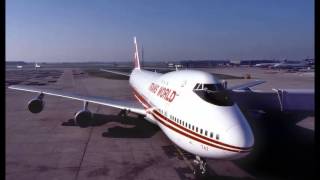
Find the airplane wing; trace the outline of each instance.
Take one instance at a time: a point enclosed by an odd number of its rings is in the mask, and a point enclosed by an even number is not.
[[[169,72],[174,71],[172,70],[168,70],[168,68],[151,68],[151,67],[149,68],[147,67],[143,69],[147,70],[163,74]],[[123,76],[128,77],[130,77],[130,73],[121,72],[121,71],[108,70],[104,69],[100,69],[100,70],[105,72],[114,74]]]
[[[146,112],[141,104],[133,100],[128,100],[114,99],[105,97],[95,96],[87,96],[74,93],[64,92],[60,90],[46,89],[37,87],[22,85],[13,85],[8,87],[10,89],[25,91],[38,93],[42,93],[48,95],[56,96],[66,98],[82,101],[93,103],[116,108],[143,115],[146,115]]]
[[[130,74],[128,73],[117,71],[112,70],[100,69],[102,71],[115,74],[123,76],[130,77]]]
[[[314,113],[314,90],[308,89],[271,89],[274,91],[263,91],[253,90],[249,88],[255,86],[256,86],[267,81],[260,80],[256,80],[251,82],[235,86],[228,88],[231,98],[241,107],[245,109],[251,109],[269,111],[294,112],[301,111]]]
[[[236,90],[250,90],[250,87],[256,86],[260,84],[264,83],[267,81],[260,80],[257,80],[247,83],[239,85],[233,86],[227,89]]]
[[[298,112],[298,111],[314,113],[314,90],[307,89],[303,90],[303,89],[298,90],[288,89],[273,89],[273,91],[263,91],[241,90],[229,91],[232,99],[241,107],[245,109],[251,109],[267,111],[293,112]]]

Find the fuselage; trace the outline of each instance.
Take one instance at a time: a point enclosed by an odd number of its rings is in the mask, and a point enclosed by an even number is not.
[[[250,127],[246,119],[236,104],[229,100],[220,88],[220,81],[210,74],[204,72],[192,70],[185,70],[170,72],[166,74],[162,74],[138,69],[134,69],[130,76],[130,84],[134,90],[134,95],[139,102],[143,105],[147,113],[146,120],[159,126],[169,139],[181,148],[193,154],[203,157],[221,159],[233,159],[242,157],[248,154],[252,148],[254,141],[253,135]]]

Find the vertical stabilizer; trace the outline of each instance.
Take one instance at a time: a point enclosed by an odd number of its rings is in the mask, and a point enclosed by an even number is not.
[[[140,61],[138,51],[138,49],[136,37],[134,37],[134,44],[135,48],[134,57],[134,69],[140,69]]]
[[[142,69],[144,65],[144,49],[142,44],[141,46],[141,64],[140,65]]]

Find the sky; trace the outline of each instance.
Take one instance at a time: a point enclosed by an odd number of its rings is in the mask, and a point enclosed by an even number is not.
[[[218,60],[265,59],[283,59],[298,60],[314,57],[314,0],[197,0],[161,0],[156,1],[146,0],[60,0],[6,0],[6,61],[68,62],[83,61],[103,61],[107,62],[116,61],[131,61],[133,54],[133,36],[136,36],[139,46],[144,48],[144,61],[204,60],[214,59]]]

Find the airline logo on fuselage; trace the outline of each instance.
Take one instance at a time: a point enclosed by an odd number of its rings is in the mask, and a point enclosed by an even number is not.
[[[169,102],[172,102],[174,99],[176,95],[176,91],[170,89],[159,85],[154,83],[151,83],[149,87],[149,91],[150,91],[154,94],[155,94],[161,98]]]

